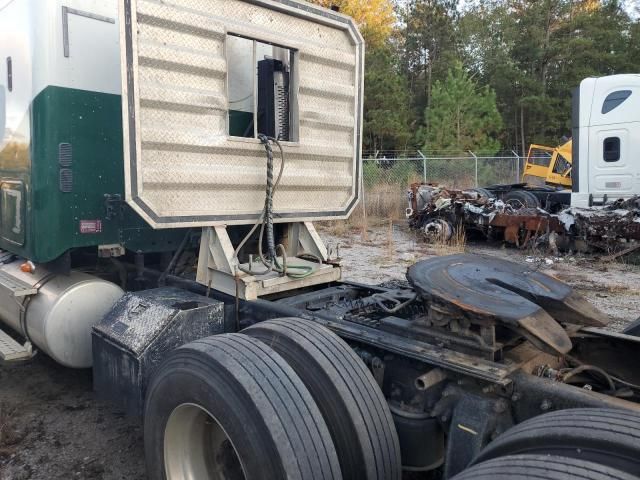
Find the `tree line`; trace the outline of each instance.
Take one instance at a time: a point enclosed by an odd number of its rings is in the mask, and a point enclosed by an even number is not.
[[[398,150],[419,148],[428,152],[461,152],[471,150],[491,154],[501,150],[525,152],[531,143],[555,145],[571,132],[571,94],[585,77],[640,72],[640,8],[635,12],[621,0],[484,0],[460,2],[453,0],[314,0],[325,6],[336,6],[357,20],[367,41],[364,140],[366,150]]]

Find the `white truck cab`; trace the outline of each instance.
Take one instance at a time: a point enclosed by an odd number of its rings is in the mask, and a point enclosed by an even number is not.
[[[573,106],[573,189],[571,203],[574,207],[587,207],[634,196],[640,194],[640,74],[627,74],[585,79],[574,93]]]

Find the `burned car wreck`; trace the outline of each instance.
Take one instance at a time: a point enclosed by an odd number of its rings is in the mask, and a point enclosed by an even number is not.
[[[552,213],[540,207],[533,208],[528,205],[526,191],[516,192],[508,198],[498,199],[487,189],[454,190],[433,184],[413,184],[409,190],[407,216],[411,228],[422,232],[428,241],[448,242],[457,231],[462,230],[471,236],[475,235],[491,240],[502,241],[520,248],[544,245],[553,251],[564,250],[587,252],[592,251],[601,251],[614,254],[635,250],[640,239],[640,197],[617,201],[608,205],[585,208],[565,206]]]

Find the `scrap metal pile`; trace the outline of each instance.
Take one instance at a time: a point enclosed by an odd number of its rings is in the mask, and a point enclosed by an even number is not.
[[[541,208],[530,208],[515,200],[503,201],[496,198],[486,189],[455,190],[432,184],[413,184],[409,192],[409,207],[406,214],[411,228],[422,231],[428,241],[437,242],[448,242],[457,232],[464,231],[468,235],[478,234],[490,240],[501,241],[523,248],[538,245],[546,245],[553,251],[559,250],[621,252],[640,248],[640,197],[627,200],[620,200],[607,206],[586,208],[569,207],[554,215]]]

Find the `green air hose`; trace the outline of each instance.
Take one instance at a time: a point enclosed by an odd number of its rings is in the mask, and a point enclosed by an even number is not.
[[[240,251],[260,226],[260,231],[258,243],[258,255],[265,270],[257,272],[253,271],[252,264],[248,269],[241,266],[237,267],[243,272],[255,276],[263,276],[272,272],[276,272],[294,279],[303,279],[314,273],[315,269],[311,266],[295,265],[288,265],[286,252],[284,246],[280,244],[276,245],[275,241],[273,215],[273,199],[283,174],[285,165],[285,157],[283,148],[278,140],[261,134],[258,138],[264,146],[267,156],[267,182],[264,208],[259,218],[250,231],[240,243],[234,253],[234,257],[239,264],[238,256]],[[280,150],[281,158],[280,170],[277,178],[274,183],[274,161],[271,143],[276,144]],[[263,243],[266,232],[267,251],[265,255],[263,251]],[[278,259],[279,251],[283,260],[281,265]],[[296,274],[290,270],[297,270]]]

